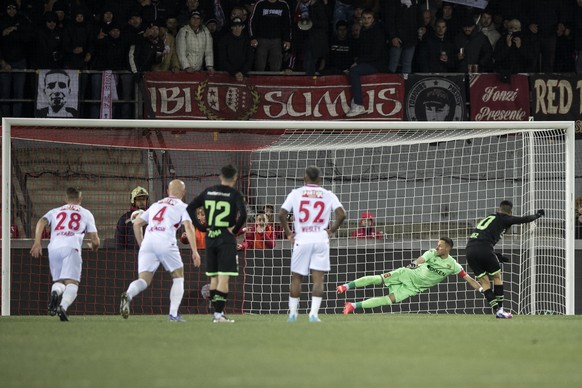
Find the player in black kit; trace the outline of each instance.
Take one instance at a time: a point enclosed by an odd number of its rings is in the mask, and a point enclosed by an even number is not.
[[[505,200],[500,203],[496,213],[491,214],[479,221],[466,246],[466,253],[467,261],[483,289],[483,293],[497,318],[512,318],[512,314],[504,311],[502,305],[504,297],[503,283],[499,261],[507,261],[502,255],[494,252],[494,247],[500,239],[502,235],[511,225],[529,223],[545,215],[544,209],[537,210],[536,214],[520,217],[512,216],[512,212],[513,204],[509,201]],[[493,279],[494,289],[491,289],[490,277]]]
[[[238,276],[238,258],[236,248],[236,236],[246,221],[247,213],[243,196],[238,190],[234,189],[238,174],[237,169],[230,164],[221,169],[220,184],[207,188],[188,205],[187,210],[197,228],[206,232],[206,274],[210,279],[210,297],[214,310],[213,323],[231,323],[235,322],[224,315],[224,308],[227,300],[229,289],[229,276]],[[196,216],[196,210],[203,206],[207,221],[206,225],[201,225]]]

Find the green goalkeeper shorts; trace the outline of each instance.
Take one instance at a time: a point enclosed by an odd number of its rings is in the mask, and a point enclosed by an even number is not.
[[[410,278],[410,269],[402,267],[383,275],[383,281],[385,286],[389,288],[389,292],[394,295],[394,298],[397,304],[398,303],[406,299],[419,293],[418,289],[412,286]]]

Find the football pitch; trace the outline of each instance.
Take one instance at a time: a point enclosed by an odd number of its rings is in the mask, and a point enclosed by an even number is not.
[[[118,316],[70,316],[70,322],[61,323],[56,316],[0,317],[0,387],[344,387],[582,387],[582,316],[516,316],[511,320],[497,320],[491,315],[359,314],[349,316],[321,315],[322,323],[309,323],[304,314],[297,323],[288,323],[283,315],[233,315],[235,324],[212,324],[210,316],[190,315],[185,323],[168,322],[165,316],[131,316],[127,321]]]

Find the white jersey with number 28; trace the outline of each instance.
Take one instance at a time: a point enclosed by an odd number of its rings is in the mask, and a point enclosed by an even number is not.
[[[324,242],[329,240],[327,231],[330,222],[331,212],[343,206],[335,194],[317,185],[308,184],[291,192],[282,205],[283,209],[294,214],[294,229],[296,242]]]
[[[176,244],[176,231],[181,226],[184,221],[192,221],[186,210],[187,206],[183,201],[175,197],[166,197],[150,206],[140,217],[148,223],[144,237],[143,244],[158,244],[163,245]]]
[[[51,228],[51,234],[49,248],[61,248],[68,247],[72,249],[76,249],[80,252],[82,247],[82,243],[85,233],[93,233],[97,232],[94,217],[90,211],[79,205],[71,204],[67,204],[49,211],[42,217],[46,218]]]

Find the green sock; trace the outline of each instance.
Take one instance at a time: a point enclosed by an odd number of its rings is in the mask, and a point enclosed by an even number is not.
[[[366,276],[359,278],[352,282],[348,282],[349,289],[351,289],[359,287],[363,287],[371,285],[380,285],[383,283],[381,275],[374,275],[372,276]]]
[[[372,308],[380,306],[389,305],[393,304],[392,303],[391,299],[387,296],[383,296],[381,297],[377,297],[368,299],[361,302],[356,302],[356,308]]]

